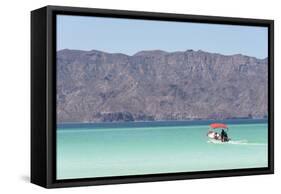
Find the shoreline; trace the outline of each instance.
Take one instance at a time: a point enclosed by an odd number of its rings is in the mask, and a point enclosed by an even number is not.
[[[244,119],[238,118],[240,119],[232,119],[216,120],[212,119],[208,120],[203,119],[201,120],[181,120],[175,121],[177,120],[156,121],[141,121],[119,122],[110,122],[88,123],[71,122],[63,123],[57,123],[57,129],[68,128],[84,128],[86,129],[90,127],[99,128],[118,128],[123,127],[123,128],[144,127],[148,127],[169,126],[175,126],[196,125],[208,125],[214,122],[222,122],[228,124],[247,124],[264,123],[268,123],[268,119],[252,119],[242,118]]]

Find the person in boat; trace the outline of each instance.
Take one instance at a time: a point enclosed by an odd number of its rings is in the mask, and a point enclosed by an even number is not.
[[[214,137],[214,139],[219,140],[220,136],[219,133],[215,132]]]
[[[228,136],[225,130],[223,129],[222,128],[221,135],[221,141],[224,142],[228,141]]]

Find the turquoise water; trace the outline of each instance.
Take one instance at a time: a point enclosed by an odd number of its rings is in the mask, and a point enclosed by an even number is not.
[[[236,169],[262,167],[267,167],[268,162],[267,159],[267,123],[253,121],[242,124],[237,124],[240,122],[230,122],[228,134],[232,139],[230,143],[217,144],[209,142],[206,134],[208,127],[208,121],[196,122],[198,123],[178,122],[167,122],[160,124],[153,124],[152,128],[150,122],[143,123],[121,124],[93,124],[82,125],[76,124],[62,125],[58,125],[57,136],[57,179],[64,179],[115,176],[177,172],[206,171],[211,170]]]

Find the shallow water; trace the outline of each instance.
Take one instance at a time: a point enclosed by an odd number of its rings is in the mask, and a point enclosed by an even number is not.
[[[78,124],[62,125],[58,125],[57,136],[57,179],[83,178],[113,176],[178,172],[205,171],[211,170],[232,169],[252,168],[259,167],[267,167],[268,162],[267,158],[267,123],[253,121],[242,124],[236,124],[240,122],[230,122],[228,134],[233,139],[228,143],[216,143],[210,142],[206,135],[208,127],[207,121],[199,123],[186,123],[166,122],[159,125],[155,124],[150,128],[151,122],[141,123],[106,125],[89,124],[82,127]]]

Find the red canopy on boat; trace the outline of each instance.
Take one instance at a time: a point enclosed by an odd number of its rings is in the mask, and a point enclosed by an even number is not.
[[[214,128],[223,128],[227,129],[229,127],[225,124],[221,123],[213,123],[209,125],[211,126],[209,127]]]

